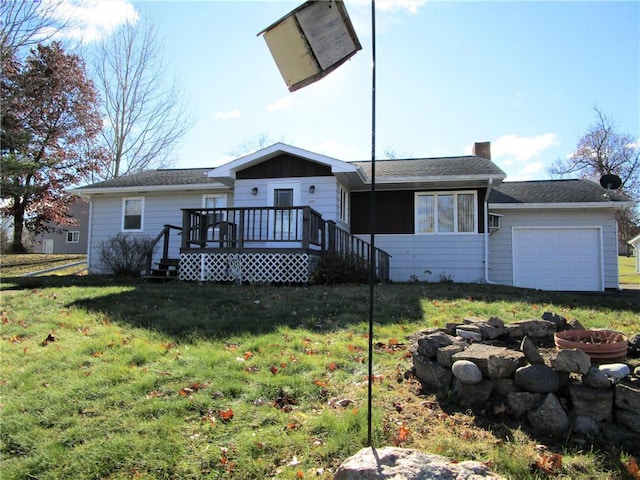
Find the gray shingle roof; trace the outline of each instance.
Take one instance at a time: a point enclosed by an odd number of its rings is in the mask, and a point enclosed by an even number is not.
[[[211,184],[219,183],[212,178],[207,177],[207,172],[213,168],[194,168],[192,169],[166,169],[150,170],[111,179],[90,185],[90,188],[107,188],[128,187],[151,186],[188,185],[212,183]]]
[[[490,192],[489,203],[497,204],[554,203],[597,202],[630,201],[625,195],[614,191],[609,192],[598,184],[592,181],[583,179],[573,179],[569,180],[549,180],[533,181],[503,182]]]
[[[409,159],[376,160],[376,177],[383,181],[387,178],[436,177],[445,176],[473,176],[477,175],[496,176],[507,176],[503,171],[488,159],[476,156],[463,156],[458,157],[423,158]],[[350,162],[361,167],[367,176],[371,177],[371,161]]]

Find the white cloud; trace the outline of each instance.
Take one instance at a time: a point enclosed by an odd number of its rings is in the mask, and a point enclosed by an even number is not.
[[[545,163],[541,161],[535,161],[523,165],[521,169],[512,174],[509,174],[507,180],[510,181],[520,181],[535,180],[539,179],[544,176],[544,172],[546,167]]]
[[[234,109],[226,112],[216,112],[213,116],[214,119],[221,120],[240,118],[241,114],[240,111]]]
[[[345,161],[362,160],[361,156],[358,152],[357,149],[351,146],[345,145],[333,140],[328,140],[323,142],[310,144],[303,147],[307,150],[331,157],[336,159]]]
[[[525,162],[539,155],[545,150],[557,144],[556,135],[552,133],[547,133],[532,137],[521,137],[511,134],[500,137],[491,143],[491,148],[492,158],[509,157],[513,160],[521,162]]]
[[[376,3],[376,7],[381,11],[392,11],[405,10],[413,14],[417,13],[419,8],[426,4],[428,0],[378,0]],[[349,3],[360,5],[366,4],[370,6],[370,0],[351,0]]]
[[[129,0],[65,0],[56,8],[55,16],[61,22],[68,22],[68,27],[62,30],[58,35],[88,43],[99,40],[112,32],[121,25],[129,22],[136,23],[139,18],[138,12]]]
[[[281,98],[270,104],[266,108],[268,112],[272,112],[282,110],[288,110],[294,105],[295,101],[293,96],[287,96]]]

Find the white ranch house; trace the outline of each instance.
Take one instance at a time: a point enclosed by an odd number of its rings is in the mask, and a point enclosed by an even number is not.
[[[375,252],[370,249],[370,219],[371,161],[347,162],[280,143],[214,168],[152,170],[77,188],[76,192],[90,203],[88,260],[90,273],[102,273],[98,251],[101,243],[120,232],[154,238],[159,242],[150,259],[149,273],[174,274],[184,281],[229,281],[308,282],[318,258],[330,251],[365,262],[374,261],[379,281],[426,281],[483,282],[547,290],[596,291],[619,288],[616,212],[634,204],[627,198],[588,180],[555,180],[507,182],[505,173],[491,161],[489,142],[476,143],[473,155],[456,157],[376,160]]]

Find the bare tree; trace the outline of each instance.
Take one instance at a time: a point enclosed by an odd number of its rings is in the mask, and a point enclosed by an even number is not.
[[[405,152],[399,151],[392,145],[384,148],[384,154],[387,159],[391,160],[411,158],[412,154]]]
[[[192,125],[182,92],[178,88],[175,79],[167,82],[167,73],[162,58],[162,50],[158,42],[156,29],[152,26],[127,23],[116,32],[102,41],[99,46],[95,64],[98,89],[101,93],[104,102],[105,126],[103,130],[103,140],[110,155],[101,175],[105,178],[113,178],[151,168],[171,166],[170,154]]]
[[[635,139],[629,134],[618,132],[616,124],[596,105],[594,108],[597,118],[596,122],[590,126],[578,142],[575,150],[567,159],[558,159],[548,170],[553,177],[562,177],[566,175],[576,175],[598,182],[604,174],[614,174],[620,177],[622,183],[620,189],[630,197],[636,200],[640,199],[640,139]],[[626,210],[618,214],[619,236],[622,241],[627,240],[635,236],[640,229],[640,215],[637,208],[633,210]]]
[[[640,141],[629,134],[618,132],[617,125],[597,106],[593,108],[597,117],[596,122],[589,127],[578,143],[574,152],[567,159],[558,159],[549,169],[549,173],[555,177],[562,177],[566,175],[576,175],[598,181],[604,174],[614,174],[619,176],[622,181],[621,189],[633,198],[640,198]]]
[[[21,1],[1,0],[0,7],[1,30],[0,35],[0,56],[1,66],[9,58],[18,55],[18,51],[34,46],[38,43],[43,43],[52,38],[69,24],[69,19],[60,18],[58,8],[62,0],[52,1]]]
[[[237,145],[233,150],[228,152],[228,155],[234,158],[238,158],[262,149],[276,142],[270,138],[268,134],[261,132],[252,137],[251,137]]]

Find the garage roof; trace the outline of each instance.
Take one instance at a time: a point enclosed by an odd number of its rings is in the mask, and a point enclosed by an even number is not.
[[[605,189],[595,182],[584,179],[569,179],[567,180],[552,180],[509,182],[504,182],[491,191],[489,199],[489,204],[541,204],[600,203],[604,205],[616,202],[630,202],[629,198],[622,193]]]

